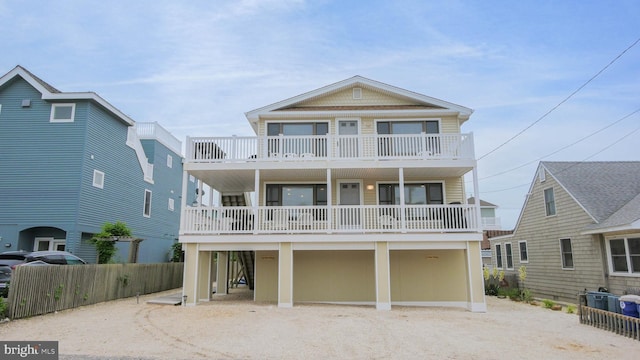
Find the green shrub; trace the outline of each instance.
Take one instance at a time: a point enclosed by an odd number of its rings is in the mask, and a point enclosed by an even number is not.
[[[532,294],[530,290],[525,288],[525,289],[522,290],[520,296],[521,296],[521,300],[524,302],[530,303],[533,299],[533,298]]]
[[[547,299],[544,299],[543,302],[543,306],[546,308],[551,309],[555,304],[555,302],[551,300]]]
[[[5,318],[7,310],[8,310],[8,305],[6,302],[4,298],[0,297],[0,320]]]
[[[566,312],[570,314],[576,313],[575,312],[576,310],[576,306],[572,304],[571,304],[567,306]]]

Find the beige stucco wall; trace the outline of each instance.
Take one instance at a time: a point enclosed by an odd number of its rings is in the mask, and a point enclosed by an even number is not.
[[[375,276],[374,251],[367,251],[354,250],[350,251],[294,251],[294,273],[293,277],[294,291],[294,302],[310,301],[329,302],[374,302],[376,298],[375,291]]]
[[[255,278],[254,297],[256,301],[273,302],[277,302],[278,298],[278,251],[256,251],[255,262]]]
[[[468,302],[467,281],[468,277],[466,273],[467,268],[464,250],[391,250],[390,255],[391,299],[394,302]]]
[[[183,244],[183,249],[185,253],[185,259],[183,283],[183,295],[187,295],[187,303],[192,305],[197,302],[196,279],[196,275],[198,267],[197,260],[197,244],[188,244]]]

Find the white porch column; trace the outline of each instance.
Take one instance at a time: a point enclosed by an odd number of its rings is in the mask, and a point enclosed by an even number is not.
[[[180,228],[181,232],[185,227],[185,214],[187,202],[187,197],[188,181],[189,175],[187,171],[185,170],[184,172],[183,170],[182,188],[181,207]],[[189,142],[186,143],[189,144]],[[187,140],[188,142],[188,137]]]
[[[260,195],[261,197],[260,186],[260,170],[256,168],[254,176],[254,198],[255,196],[253,207],[253,234],[257,234],[260,228],[262,223],[262,219],[260,219],[259,209]]]
[[[217,252],[218,259],[217,260],[217,272],[216,281],[217,285],[216,294],[224,295],[228,294],[228,285],[229,279],[228,275],[229,253],[225,251]]]
[[[389,251],[387,242],[375,242],[375,262],[376,284],[376,310],[391,310],[390,274]]]
[[[401,220],[401,226],[402,232],[406,232],[406,225],[405,206],[404,185],[404,173],[403,168],[399,168],[399,182],[400,204],[400,208],[401,214],[400,212]]]
[[[209,301],[211,297],[212,292],[211,285],[211,264],[212,252],[208,251],[199,251],[197,270],[198,275],[197,278],[197,291],[198,301]]]
[[[291,308],[293,305],[293,252],[291,243],[280,243],[280,246],[278,259],[278,307],[287,308]]]
[[[479,186],[478,182],[477,163],[473,168],[472,172],[473,176],[474,192],[475,204],[475,214],[476,230],[480,232],[483,231],[480,205]]]
[[[332,221],[333,217],[332,208],[333,199],[332,201],[332,180],[331,169],[327,167],[326,173],[327,195],[327,212],[326,216],[327,228],[328,233],[332,233],[331,229],[333,228]]]

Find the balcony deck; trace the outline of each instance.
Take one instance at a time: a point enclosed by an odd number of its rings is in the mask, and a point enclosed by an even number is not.
[[[197,137],[187,138],[185,162],[212,163],[295,161],[334,160],[384,160],[413,159],[436,160],[475,159],[473,139],[472,134],[422,134],[411,135],[382,135],[376,134],[347,136],[343,135],[301,136],[229,137]]]
[[[293,234],[368,233],[407,233],[478,232],[482,228],[477,224],[476,209],[474,205],[453,205],[422,205],[388,206],[365,205],[357,206],[328,206],[236,207],[209,207],[205,206],[187,207],[184,212],[181,234],[187,235],[246,234]]]

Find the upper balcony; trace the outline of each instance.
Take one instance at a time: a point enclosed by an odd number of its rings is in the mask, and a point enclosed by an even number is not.
[[[187,138],[185,161],[193,163],[237,163],[311,161],[324,160],[346,161],[359,160],[475,160],[473,138],[472,134],[423,134],[382,135],[378,134],[356,135],[284,136],[242,137],[238,136],[228,137],[197,137]]]

